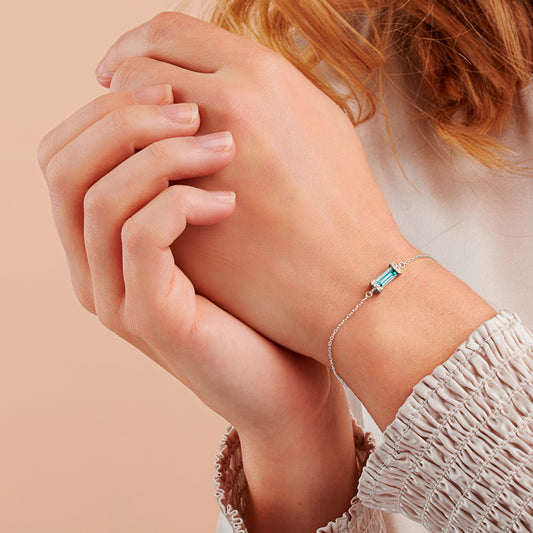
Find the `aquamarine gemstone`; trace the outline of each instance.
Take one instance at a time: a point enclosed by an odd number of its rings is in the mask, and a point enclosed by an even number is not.
[[[382,289],[384,287],[394,279],[399,274],[393,269],[391,265],[387,270],[378,277],[375,281]]]

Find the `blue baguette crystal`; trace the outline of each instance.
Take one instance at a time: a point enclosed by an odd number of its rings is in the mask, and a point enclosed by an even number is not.
[[[377,289],[378,293],[382,291],[385,286],[392,281],[395,277],[399,275],[399,273],[391,264],[388,269],[384,272],[376,279],[371,282],[370,286]]]

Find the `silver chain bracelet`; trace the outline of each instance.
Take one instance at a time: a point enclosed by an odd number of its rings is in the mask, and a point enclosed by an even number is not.
[[[391,262],[389,268],[378,277],[370,283],[371,290],[367,291],[364,298],[346,315],[336,327],[330,337],[328,344],[328,354],[331,368],[336,378],[346,387],[350,388],[338,374],[335,368],[333,360],[332,346],[335,336],[343,325],[347,322],[366,300],[372,297],[376,292],[379,294],[383,291],[384,287],[400,274],[408,263],[420,258],[429,258],[440,264],[438,260],[429,254],[419,254],[399,263]]]

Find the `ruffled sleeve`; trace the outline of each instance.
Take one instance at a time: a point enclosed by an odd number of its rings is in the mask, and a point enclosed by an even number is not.
[[[216,455],[214,480],[215,488],[215,497],[224,516],[235,533],[247,533],[243,517],[246,516],[246,480],[243,468],[242,457],[239,438],[237,432],[233,426],[229,425],[220,444],[220,452]]]
[[[220,451],[216,458],[215,466],[216,472],[214,479],[215,485],[215,496],[220,508],[233,532],[238,533],[247,533],[246,524],[246,478],[243,470],[242,457],[238,432],[230,424],[220,444]],[[316,533],[386,533],[384,518],[381,511],[364,506],[356,495],[351,501],[349,509],[341,516],[318,529]],[[356,421],[352,419],[353,432],[358,462],[362,468],[375,446],[370,433],[365,433],[363,429]]]
[[[400,512],[434,532],[486,533],[532,532],[533,525],[533,336],[515,313],[503,310],[477,328],[449,359],[418,383],[383,434],[383,441],[368,459],[361,476],[357,495],[364,505],[391,513]]]

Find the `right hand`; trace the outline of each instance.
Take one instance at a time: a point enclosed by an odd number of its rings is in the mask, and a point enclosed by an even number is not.
[[[280,439],[285,445],[315,435],[323,427],[330,431],[332,418],[345,425],[350,416],[342,388],[324,366],[311,359],[291,352],[267,340],[252,329],[195,292],[193,285],[175,265],[170,246],[184,230],[187,223],[204,225],[218,223],[233,213],[234,202],[220,201],[207,191],[182,185],[169,186],[169,181],[211,174],[228,165],[234,157],[234,144],[224,151],[207,150],[196,143],[199,117],[187,122],[172,121],[160,111],[186,109],[187,104],[172,105],[172,93],[167,86],[139,94],[132,92],[114,92],[98,98],[75,113],[44,137],[39,147],[39,162],[47,182],[56,226],[67,256],[74,290],[81,304],[99,317],[103,324],[156,361],[198,395],[203,402],[232,423],[244,437],[263,446]]]
[[[175,260],[201,293],[278,344],[328,365],[327,342],[335,325],[354,304],[355,297],[388,263],[415,255],[419,251],[404,239],[375,180],[355,128],[340,107],[278,52],[201,20],[177,12],[164,12],[122,35],[108,51],[101,66],[105,74],[99,81],[113,90],[126,90],[161,81],[171,82],[177,100],[197,102],[202,113],[201,133],[231,130],[239,149],[231,165],[212,175],[194,180],[193,186],[221,189],[231,188],[239,196],[239,209],[216,233],[190,226],[173,249]],[[371,355],[380,327],[382,303],[369,302],[358,314],[359,331],[346,348],[346,365],[372,366]],[[409,278],[420,268],[415,264]]]

